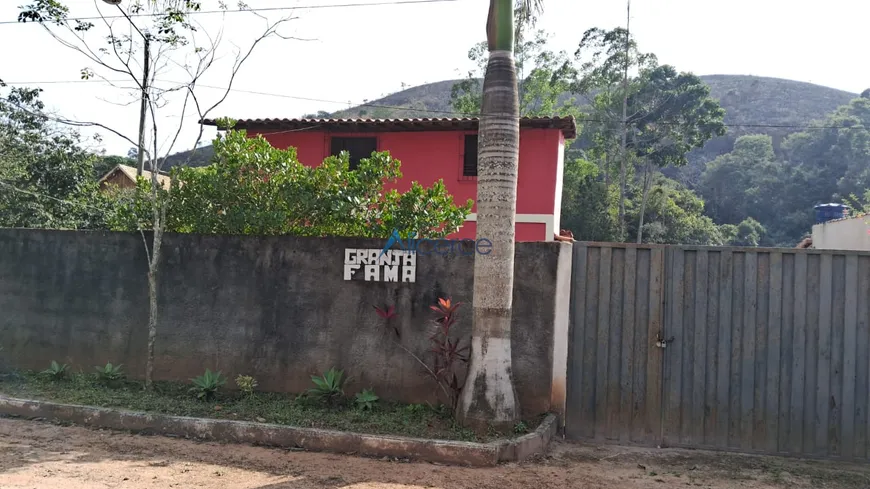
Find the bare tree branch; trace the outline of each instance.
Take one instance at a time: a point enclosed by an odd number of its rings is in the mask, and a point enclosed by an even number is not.
[[[116,81],[111,80],[102,75],[99,74],[94,72],[93,77],[102,81],[110,86],[119,90],[137,91],[141,89],[138,86],[136,87],[125,86],[116,84]]]
[[[97,56],[91,52],[87,52],[79,47],[67,41],[59,36],[48,27],[43,24],[43,28],[59,43],[63,46],[78,52],[86,57],[93,62],[98,64],[110,70],[120,74],[129,75],[129,73],[122,69],[106,64]],[[72,31],[72,28],[66,27]]]
[[[114,33],[112,26],[102,14],[98,4],[98,0],[94,0],[95,6],[100,14],[100,17],[110,33],[110,43],[112,46],[113,51],[116,57],[125,67],[128,73],[140,89],[141,91],[143,88],[137,77],[135,75],[129,64],[132,54],[132,37],[130,37],[130,49],[128,49],[128,55],[126,61],[117,50],[118,43],[116,41],[117,39]],[[122,8],[118,5],[118,9],[123,12]]]
[[[190,98],[190,91],[186,91],[184,101],[182,107],[180,120],[178,124],[176,129],[175,134],[166,152],[167,155],[171,154],[172,150],[176,143],[184,126],[185,119],[187,106]],[[164,158],[164,163],[167,158]]]
[[[139,100],[134,99],[127,102],[114,102],[100,96],[96,96],[97,99],[109,104],[115,105],[121,107],[128,107],[134,104],[139,102]]]
[[[51,116],[47,114],[34,112],[28,108],[6,98],[0,98],[0,99],[33,116],[42,117],[50,121],[73,127],[97,127],[106,130],[127,141],[133,145],[138,147],[138,143],[135,142],[130,138],[113,128],[97,122],[72,120],[64,117]]]
[[[218,101],[203,111],[194,91],[195,84],[205,71],[201,70],[198,76],[194,79],[189,86],[189,90],[194,99],[195,105],[199,114],[199,130],[194,144],[194,148],[188,156],[187,163],[191,160],[197,149],[202,138],[204,130],[203,120],[207,118],[208,114],[224,102],[231,92],[236,77],[239,71],[259,43],[276,33],[276,29],[281,25],[294,19],[294,17],[285,17],[269,25],[261,35],[251,43],[250,47],[244,56],[238,57],[231,72],[230,78],[226,88]],[[211,64],[209,63],[205,69]]]

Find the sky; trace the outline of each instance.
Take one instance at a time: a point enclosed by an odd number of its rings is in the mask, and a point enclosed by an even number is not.
[[[273,36],[260,43],[236,76],[231,94],[209,116],[294,118],[320,110],[331,112],[416,85],[461,77],[472,67],[466,56],[471,45],[484,40],[488,0],[459,0],[420,4],[371,5],[352,7],[346,5],[379,3],[392,0],[246,0],[250,9],[285,8],[259,13],[272,22],[290,14],[295,18],[281,25],[278,32],[289,40]],[[633,0],[630,27],[642,51],[655,53],[660,61],[699,75],[738,74],[774,77],[808,82],[857,93],[870,87],[870,63],[866,62],[866,19],[870,18],[870,3],[865,0],[828,0],[822,4],[789,0]],[[81,69],[96,66],[83,55],[63,46],[38,24],[3,23],[16,20],[20,6],[33,0],[1,0],[0,15],[0,80],[43,88],[42,98],[52,112],[67,119],[98,122],[135,141],[138,124],[138,100],[131,82],[109,84],[99,81],[79,82]],[[197,95],[204,108],[218,101],[224,92],[210,87],[226,87],[237,49],[246,50],[267,25],[265,20],[249,12],[196,15],[200,40],[223,33],[216,62],[201,80]],[[547,0],[538,26],[551,34],[553,48],[573,52],[586,29],[626,26],[625,0]],[[186,150],[192,147],[198,135],[197,113],[189,106],[182,111],[182,98],[175,95],[157,113],[158,140],[161,152]],[[192,58],[179,51],[168,59],[157,86],[169,88],[189,79],[180,66]],[[87,137],[98,131],[103,139],[88,144],[109,154],[125,154],[134,144],[103,129],[82,129]],[[72,17],[118,14],[116,9],[97,0],[64,0]],[[106,27],[99,21],[87,38],[94,50],[105,45]],[[125,76],[102,69],[93,70],[108,80],[122,80]],[[202,0],[204,10],[217,9],[218,0]],[[138,27],[147,28],[148,18],[133,18]],[[116,29],[124,26],[125,19],[110,19]],[[213,137],[214,131],[205,132],[206,143]],[[235,0],[226,0],[230,9],[236,8]]]

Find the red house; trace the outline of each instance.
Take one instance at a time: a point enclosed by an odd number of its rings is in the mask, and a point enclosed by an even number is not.
[[[320,164],[326,157],[349,151],[352,166],[375,151],[389,151],[393,157],[401,161],[402,180],[393,185],[400,191],[406,191],[414,180],[427,187],[441,178],[456,201],[461,203],[469,199],[476,200],[477,180],[477,141],[478,119],[392,119],[388,120],[354,119],[267,119],[239,120],[234,128],[246,130],[250,136],[261,135],[276,148],[296,147],[300,162],[310,166]],[[561,118],[521,118],[516,241],[552,241],[559,232],[559,225],[565,141],[576,137],[576,127],[573,117]],[[476,238],[476,208],[453,238]],[[216,125],[214,120],[206,120],[205,125]]]

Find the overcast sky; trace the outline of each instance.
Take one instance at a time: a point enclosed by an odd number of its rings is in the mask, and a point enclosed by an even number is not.
[[[410,86],[462,76],[468,70],[467,51],[476,42],[482,41],[488,0],[459,0],[432,4],[326,8],[263,12],[272,20],[292,13],[296,18],[280,32],[313,41],[269,39],[258,47],[234,83],[237,90],[211,115],[241,118],[264,117],[296,117],[319,110],[334,111],[400,90],[403,83]],[[660,61],[697,74],[744,74],[792,79],[857,92],[870,87],[870,64],[867,55],[866,21],[870,16],[870,3],[866,0],[828,0],[822,3],[787,0],[633,0],[631,27],[643,51],[656,52]],[[37,24],[0,23],[0,77],[8,82],[33,82],[45,90],[43,96],[50,109],[68,118],[99,121],[135,139],[139,107],[131,93],[100,83],[63,83],[79,79],[81,69],[92,65],[85,57],[62,46]],[[625,25],[625,2],[621,0],[547,0],[540,26],[553,34],[553,46],[573,52],[584,31],[592,27],[612,28]],[[202,84],[225,87],[235,45],[246,47],[266,24],[249,13],[195,16],[211,34],[224,25],[222,57]],[[377,0],[247,0],[251,8],[319,6],[354,3],[373,3]],[[161,147],[167,149],[166,137],[177,124],[182,110],[176,102],[163,109],[159,120]],[[72,17],[94,15],[97,11],[93,0],[66,0]],[[124,154],[132,144],[103,131],[103,148],[110,154]],[[24,0],[0,0],[0,21],[14,21]],[[197,131],[195,119],[188,119],[175,150],[189,149]],[[218,91],[204,87],[200,92],[204,103],[215,102]],[[168,81],[184,79],[183,72],[171,68],[161,77]],[[95,31],[92,36],[96,48],[106,31]],[[101,9],[106,15],[118,13],[98,0]],[[203,0],[204,9],[216,8],[215,0]],[[108,79],[123,78],[102,70]],[[133,103],[125,106],[109,102]]]

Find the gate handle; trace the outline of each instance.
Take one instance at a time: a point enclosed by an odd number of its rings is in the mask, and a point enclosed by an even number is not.
[[[672,335],[672,337],[668,339],[664,339],[663,335],[661,331],[659,331],[656,335],[656,346],[663,349],[666,348],[668,343],[672,343],[675,339]]]

